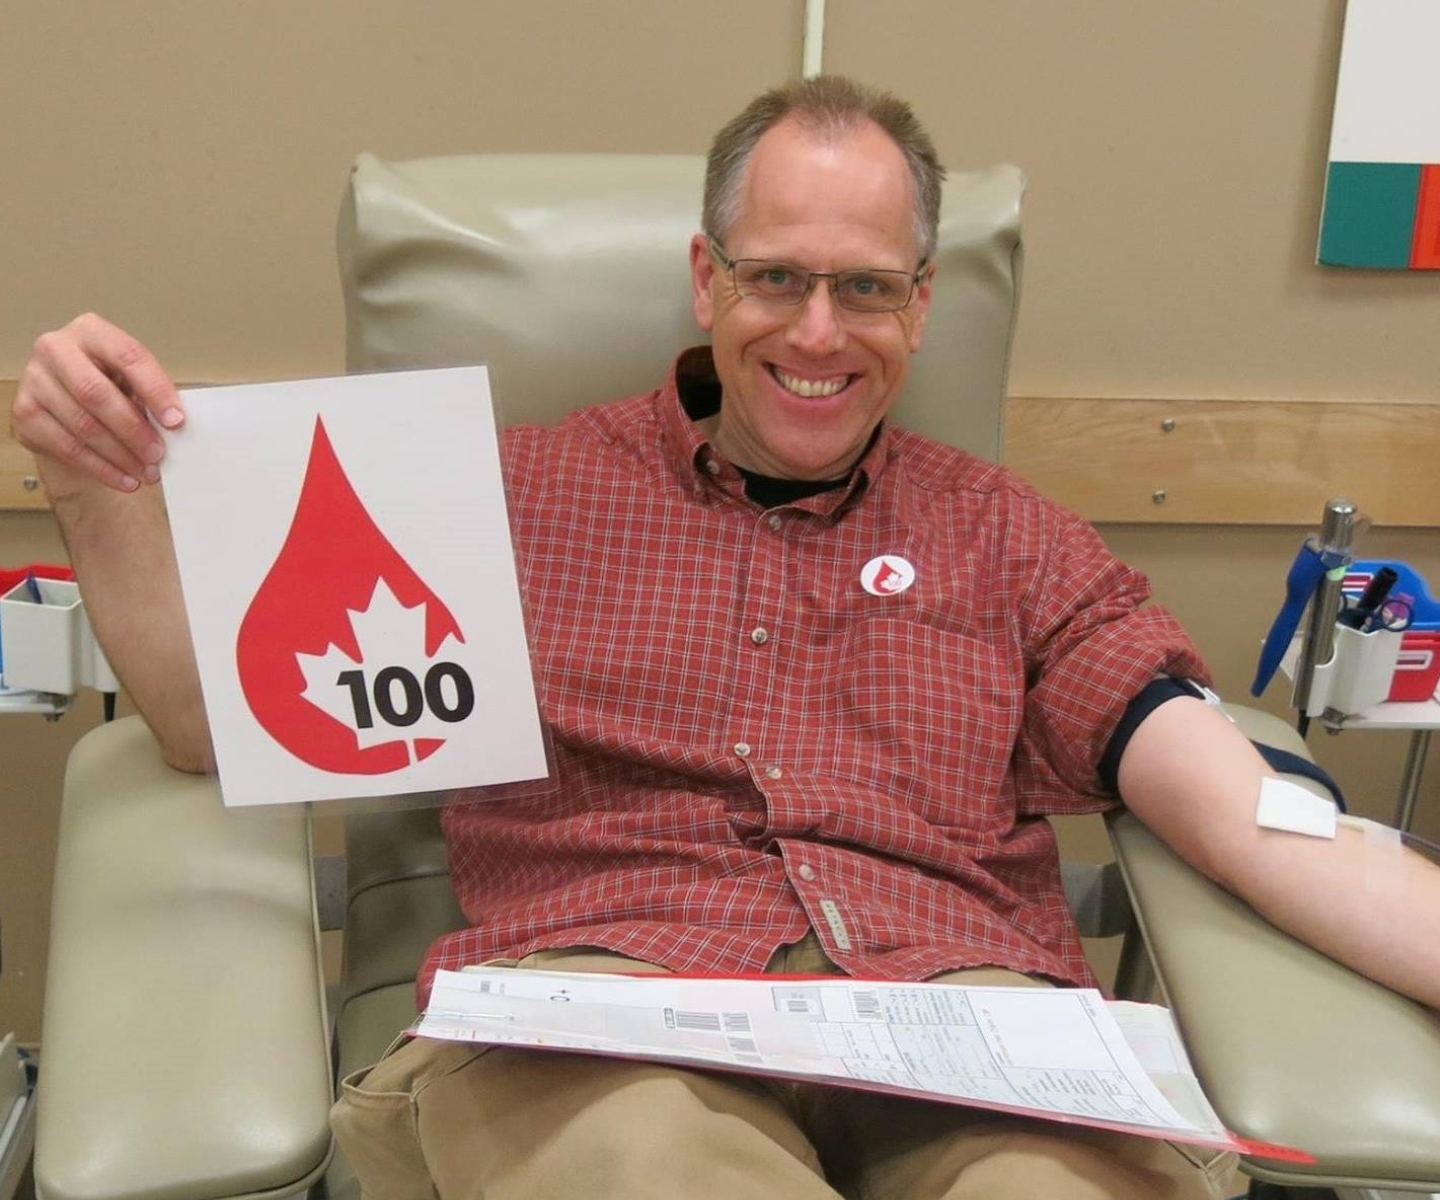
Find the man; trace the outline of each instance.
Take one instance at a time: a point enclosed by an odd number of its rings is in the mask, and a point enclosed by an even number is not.
[[[1222,715],[1169,679],[1204,673],[1186,637],[1089,528],[998,469],[884,423],[926,330],[940,171],[933,147],[904,104],[828,78],[762,96],[717,136],[706,185],[705,230],[689,246],[696,316],[714,351],[687,352],[656,392],[577,414],[557,429],[507,432],[505,459],[541,699],[556,751],[554,780],[444,814],[457,893],[474,925],[433,947],[421,988],[436,967],[490,960],[568,969],[839,971],[880,978],[1048,985],[1089,981],[1062,899],[1047,814],[1104,809],[1115,793],[1178,852],[1289,931],[1393,987],[1440,1006],[1440,953],[1410,917],[1440,903],[1440,873],[1413,856],[1370,864],[1376,846],[1348,833],[1330,843],[1258,830],[1252,818],[1265,765]],[[335,1128],[370,1197],[949,1197],[1219,1197],[1224,1162],[1155,1142],[864,1094],[581,1057],[413,1040],[345,1084]],[[96,317],[40,338],[16,403],[16,436],[37,454],[102,641],[173,765],[210,769],[208,736],[156,480],[165,429],[184,421],[174,387],[144,347]],[[1324,901],[1335,880],[1366,879],[1365,902],[1338,910]]]

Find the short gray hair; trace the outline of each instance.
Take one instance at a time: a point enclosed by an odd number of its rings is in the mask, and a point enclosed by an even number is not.
[[[878,126],[900,149],[910,170],[914,195],[914,235],[924,261],[935,255],[941,191],[945,174],[931,139],[908,104],[891,94],[842,77],[821,75],[764,92],[721,129],[713,141],[707,161],[702,218],[704,232],[720,241],[740,214],[744,176],[756,145],[763,135],[786,119],[795,119],[805,129],[829,137],[851,132],[868,121]]]

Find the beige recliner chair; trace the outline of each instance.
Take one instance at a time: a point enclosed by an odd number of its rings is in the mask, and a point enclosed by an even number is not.
[[[326,1118],[334,1075],[371,1062],[413,1015],[415,966],[432,937],[459,924],[433,808],[347,817],[348,894],[343,979],[328,1003],[321,977],[307,814],[295,808],[225,812],[213,781],[178,775],[162,766],[146,727],[134,718],[93,732],[76,748],[67,776],[52,922],[36,1173],[45,1200],[280,1197],[322,1184],[333,1198],[354,1195],[352,1177],[331,1155]],[[498,156],[390,164],[361,158],[341,215],[340,253],[352,370],[489,362],[501,421],[552,421],[573,407],[654,386],[676,351],[694,340],[684,246],[698,223],[701,161],[662,157]],[[1230,1126],[1252,1137],[1303,1144],[1323,1158],[1316,1171],[1270,1176],[1440,1187],[1440,1024],[1433,1015],[1293,944],[1168,855],[1135,821],[1119,816],[1111,829],[1166,991],[1174,1001],[1206,1086]],[[1019,286],[1021,177],[1011,167],[951,177],[944,210],[940,272],[927,342],[896,415],[898,421],[991,457],[1000,454],[1002,403]],[[1074,902],[1088,923],[1115,910],[1102,873],[1075,872]],[[1253,713],[1263,736],[1296,744],[1289,728]],[[336,1031],[332,1065],[326,1011]]]

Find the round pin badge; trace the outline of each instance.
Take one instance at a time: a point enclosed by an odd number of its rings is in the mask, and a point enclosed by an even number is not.
[[[869,560],[862,569],[860,577],[862,585],[868,593],[880,597],[898,594],[906,590],[914,583],[916,575],[914,567],[905,559],[896,555],[882,555]]]

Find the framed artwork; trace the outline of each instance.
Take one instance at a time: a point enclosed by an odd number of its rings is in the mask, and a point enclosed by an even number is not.
[[[1346,13],[1317,259],[1326,266],[1379,269],[1440,270],[1440,71],[1436,71],[1436,47],[1440,45],[1440,0],[1349,0]]]

